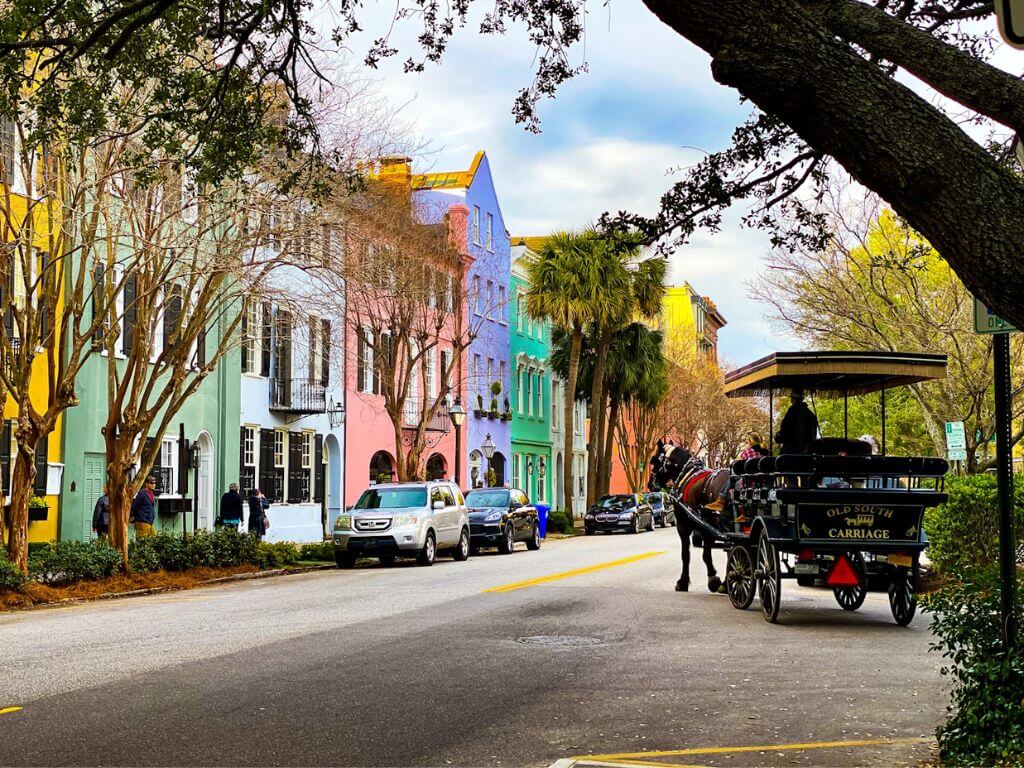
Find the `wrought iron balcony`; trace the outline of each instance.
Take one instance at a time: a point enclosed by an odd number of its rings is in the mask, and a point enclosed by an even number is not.
[[[271,378],[270,383],[270,410],[304,414],[325,413],[327,409],[326,387],[318,381],[312,381],[306,378]]]
[[[448,433],[452,428],[447,402],[441,402],[435,410],[434,414],[426,421],[426,432],[439,432]],[[422,398],[416,397],[408,397],[405,402],[403,417],[403,426],[407,429],[416,429],[420,421],[423,405]]]

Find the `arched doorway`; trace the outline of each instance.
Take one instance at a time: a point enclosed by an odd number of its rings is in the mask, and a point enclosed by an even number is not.
[[[490,461],[490,469],[494,470],[495,478],[495,485],[499,487],[505,485],[506,460],[502,453],[495,452]]]
[[[342,455],[339,443],[335,435],[327,434],[324,445],[326,453],[327,475],[326,480],[327,532],[333,529],[335,518],[341,513],[343,505],[341,459]]]
[[[214,447],[212,439],[208,432],[202,431],[196,441],[199,453],[198,480],[195,492],[195,501],[197,512],[198,529],[203,530],[212,530],[214,518],[214,474],[215,470],[214,459]]]
[[[436,453],[430,456],[426,464],[426,478],[429,480],[443,480],[447,475],[447,463],[445,458],[442,454]]]
[[[372,484],[382,482],[393,482],[395,474],[395,466],[394,461],[389,453],[385,451],[378,451],[372,457],[369,466],[369,482]]]
[[[565,510],[564,481],[564,464],[562,454],[558,453],[556,457],[556,471],[554,476],[555,488],[555,508]]]
[[[475,450],[470,453],[469,460],[469,466],[470,488],[480,487],[484,481],[482,467],[482,455],[479,451]]]

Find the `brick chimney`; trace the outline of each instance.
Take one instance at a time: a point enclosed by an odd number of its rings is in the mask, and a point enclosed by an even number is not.
[[[459,253],[464,255],[468,254],[468,223],[470,211],[468,207],[461,203],[455,203],[449,207],[446,216],[449,242]]]

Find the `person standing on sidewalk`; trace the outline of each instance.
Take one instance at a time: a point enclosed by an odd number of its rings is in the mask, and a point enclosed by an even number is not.
[[[156,510],[155,492],[156,480],[155,476],[149,475],[146,479],[144,485],[136,495],[132,503],[129,520],[134,526],[136,538],[145,538],[153,535]]]
[[[110,513],[109,497],[105,489],[104,492],[97,501],[94,510],[92,521],[92,530],[100,538],[107,538],[109,534]]]
[[[220,503],[219,515],[217,521],[218,527],[228,527],[238,530],[241,521],[243,517],[243,500],[239,492],[239,487],[237,483],[231,483],[229,486],[229,491],[222,495]]]
[[[252,489],[248,501],[249,514],[248,523],[248,531],[255,534],[258,538],[262,538],[266,534],[268,526],[268,519],[266,515],[266,509],[270,506],[268,501],[259,489]]]

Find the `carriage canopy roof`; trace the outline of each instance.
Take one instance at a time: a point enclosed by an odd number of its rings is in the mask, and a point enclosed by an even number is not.
[[[936,354],[872,351],[810,351],[806,352],[776,352],[725,375],[725,393],[730,397],[767,396],[769,392],[784,393],[796,389],[828,396],[857,395],[946,377],[947,355]]]

